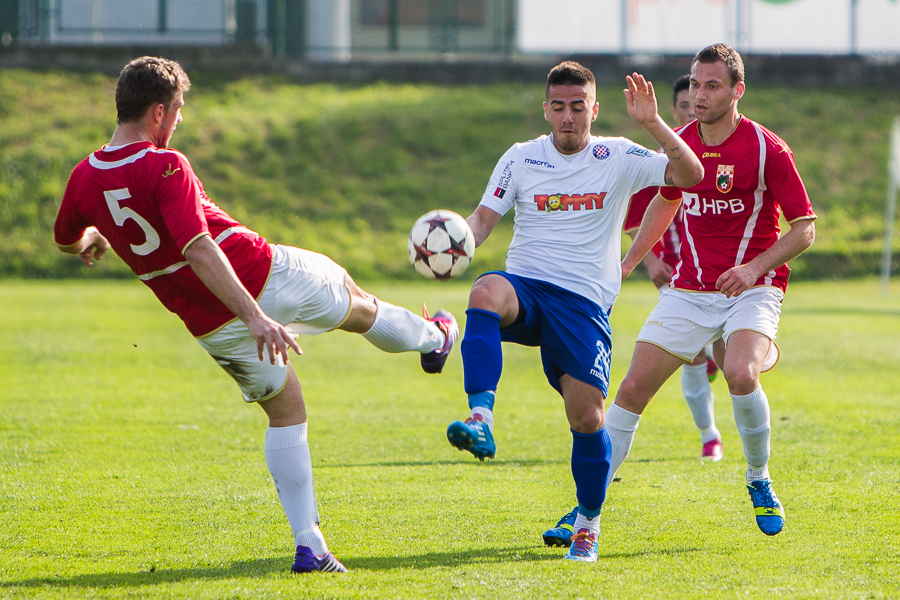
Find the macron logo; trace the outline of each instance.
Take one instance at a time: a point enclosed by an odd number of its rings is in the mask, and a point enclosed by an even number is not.
[[[524,163],[526,164],[554,169],[555,167],[554,165],[546,161],[541,161],[529,158],[525,158]]]

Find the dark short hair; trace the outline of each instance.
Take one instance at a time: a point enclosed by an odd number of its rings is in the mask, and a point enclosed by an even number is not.
[[[692,61],[691,68],[695,63],[711,64],[720,61],[724,62],[729,72],[732,87],[738,83],[744,81],[744,65],[740,54],[734,49],[728,45],[723,43],[719,43],[708,46],[697,53]]]
[[[145,56],[130,61],[122,70],[117,83],[115,96],[117,112],[117,123],[123,123],[136,121],[142,118],[150,107],[159,104],[170,106],[179,91],[187,91],[190,87],[190,80],[178,62],[164,58]]]
[[[689,89],[690,85],[690,74],[685,74],[676,79],[673,85],[673,101],[672,105],[675,106],[677,105],[677,97],[680,92],[684,91]]]
[[[593,74],[589,69],[574,61],[564,61],[551,69],[547,77],[547,84],[545,94],[549,97],[550,86],[569,85],[587,86],[595,90],[596,82]]]

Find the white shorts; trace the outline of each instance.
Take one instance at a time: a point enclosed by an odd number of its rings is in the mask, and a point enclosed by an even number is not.
[[[288,246],[272,245],[273,260],[269,279],[257,302],[266,315],[297,333],[314,335],[335,329],[345,322],[351,307],[351,297],[347,284],[347,273],[342,267],[326,256],[306,250]],[[197,339],[200,344],[235,381],[242,391],[245,402],[256,402],[269,399],[281,391],[287,379],[287,365],[278,357],[275,365],[270,364],[267,356],[264,361],[259,361],[256,341],[242,321],[236,319],[214,332]]]
[[[649,316],[636,340],[656,345],[687,362],[691,361],[705,346],[721,337],[727,342],[731,334],[740,330],[756,331],[772,341],[761,371],[767,371],[774,367],[779,358],[780,350],[775,342],[784,294],[780,289],[773,287],[750,288],[737,297],[728,298],[722,293],[688,292],[676,289],[666,289],[661,293],[659,302]]]

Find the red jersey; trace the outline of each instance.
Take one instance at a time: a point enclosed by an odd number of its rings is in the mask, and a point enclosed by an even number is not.
[[[772,246],[780,238],[779,217],[782,212],[789,223],[805,219],[815,219],[807,192],[795,166],[793,154],[785,142],[764,127],[742,116],[737,129],[719,146],[706,146],[701,139],[697,120],[687,125],[678,132],[701,161],[705,170],[703,181],[690,188],[661,188],[660,195],[669,200],[683,199],[683,220],[680,260],[669,287],[698,291],[717,291],[715,284],[721,274],[731,268],[745,264]],[[786,290],[790,269],[784,264],[765,274],[755,282],[755,286],[773,286]]]
[[[657,243],[652,247],[651,252],[666,263],[674,268],[678,262],[681,242],[679,229],[682,219],[680,207],[673,218],[672,222]],[[644,215],[650,203],[657,194],[659,187],[650,187],[639,191],[631,197],[624,225],[624,231],[630,234],[639,229]]]
[[[54,227],[55,242],[62,247],[78,243],[87,227],[94,226],[109,242],[115,252],[156,295],[165,307],[179,316],[194,336],[201,336],[212,332],[235,318],[234,314],[205,286],[186,261],[183,251],[201,235],[208,234],[217,242],[230,261],[241,282],[253,297],[258,297],[267,282],[273,254],[266,240],[237,222],[210,201],[186,157],[175,150],[158,148],[148,141],[117,147],[105,147],[93,153],[76,166],[70,177]]]

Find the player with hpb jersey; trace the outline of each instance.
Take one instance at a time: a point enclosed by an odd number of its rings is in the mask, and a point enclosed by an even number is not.
[[[646,212],[651,224],[663,222],[652,215],[673,212],[683,203],[683,236],[678,269],[640,332],[628,372],[606,416],[613,454],[611,471],[615,471],[628,454],[642,412],[669,376],[699,353],[708,343],[721,337],[727,342],[722,367],[732,400],[734,416],[747,462],[746,481],[759,529],[769,536],[782,531],[786,512],[773,489],[769,471],[771,425],[769,403],[759,381],[760,373],[773,367],[780,355],[775,339],[789,273],[786,263],[814,243],[814,213],[788,144],[767,129],[739,114],[737,105],[745,90],[743,62],[738,52],[724,44],[716,44],[699,51],[692,62],[690,92],[697,120],[678,131],[704,165],[705,175],[699,185],[662,188]],[[641,257],[629,253],[623,261],[623,274],[629,274]],[[663,229],[642,228],[634,243],[645,235],[655,240]],[[779,217],[782,213],[791,227],[783,236],[779,229]]]
[[[716,462],[723,458],[721,436],[715,424],[714,398],[710,383],[718,373],[718,367],[712,357],[713,344],[698,354],[691,363],[683,366],[681,375],[682,391],[701,436],[701,460]],[[682,239],[682,209],[679,209],[661,239],[643,259],[653,284],[660,289],[667,287],[680,259],[680,250]],[[678,127],[682,127],[696,119],[689,95],[690,74],[679,77],[673,84],[673,98],[672,113]],[[624,226],[626,233],[634,237],[638,230],[647,207],[658,192],[658,188],[648,188],[632,196]],[[718,352],[724,352],[724,343],[717,341]]]
[[[122,71],[116,87],[117,126],[110,143],[81,161],[71,174],[53,231],[61,251],[79,255],[88,266],[112,248],[169,310],[177,314],[215,361],[236,381],[246,402],[258,402],[270,419],[263,452],[294,536],[295,554],[292,572],[342,572],[347,570],[329,551],[319,527],[308,444],[306,411],[300,384],[287,356],[289,347],[300,353],[295,333],[315,334],[336,329],[359,333],[379,349],[389,352],[419,351],[425,372],[440,373],[459,332],[454,318],[444,310],[427,320],[380,300],[359,288],[343,268],[324,255],[297,248],[270,244],[254,232],[238,223],[210,201],[185,155],[167,147],[181,116],[189,79],[177,62],[153,56],[132,60]]]

